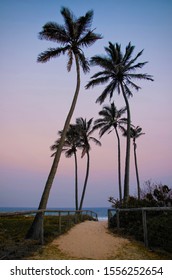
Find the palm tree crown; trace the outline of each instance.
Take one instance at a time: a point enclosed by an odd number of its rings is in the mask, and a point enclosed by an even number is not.
[[[60,44],[60,47],[56,48],[50,48],[46,51],[41,53],[38,57],[37,61],[42,63],[47,62],[50,58],[57,57],[63,54],[67,53],[68,57],[68,61],[67,68],[69,72],[72,66],[73,60],[73,56],[77,54],[80,65],[85,73],[89,71],[89,64],[83,53],[82,48],[90,46],[95,43],[96,40],[102,38],[102,36],[93,32],[90,28],[92,23],[93,15],[93,10],[88,11],[85,15],[78,18],[75,17],[71,11],[67,8],[63,7],[61,10],[61,13],[64,19],[65,24],[63,26],[54,22],[49,22],[44,25],[42,30],[39,34],[39,38],[48,40]]]
[[[122,127],[120,126],[127,123],[127,119],[125,118],[121,118],[122,116],[126,111],[126,107],[124,107],[118,110],[117,109],[113,101],[110,106],[108,105],[104,106],[102,110],[99,113],[99,115],[103,118],[98,118],[98,119],[94,121],[94,129],[100,129],[99,134],[101,138],[107,131],[108,135],[112,130],[117,128],[118,127]]]
[[[130,130],[130,136],[133,140],[133,144],[136,148],[135,144],[136,146],[136,139],[142,135],[146,134],[142,132],[142,128],[140,126],[136,126],[136,127],[133,125],[131,125]],[[123,127],[121,127],[122,133],[123,131],[123,136],[127,136],[127,130]]]
[[[91,58],[91,65],[96,66],[100,66],[103,70],[97,73],[91,77],[91,80],[86,86],[87,89],[96,85],[105,84],[109,82],[102,93],[99,97],[96,102],[102,103],[108,95],[112,98],[113,93],[116,89],[120,94],[121,90],[121,83],[123,84],[126,96],[131,96],[133,95],[129,87],[135,88],[134,89],[138,90],[141,88],[132,81],[134,79],[145,79],[153,81],[152,76],[147,74],[139,74],[135,73],[136,70],[141,68],[148,62],[135,63],[138,58],[143,54],[143,50],[138,53],[133,59],[131,59],[135,47],[129,43],[126,48],[124,56],[122,53],[121,46],[117,43],[113,44],[109,41],[109,47],[105,47],[106,56],[101,56],[97,55]]]
[[[146,134],[142,132],[142,128],[138,126],[136,126],[136,127],[132,125],[130,129],[130,133],[131,137],[133,140],[133,144],[136,145],[136,139],[142,135]],[[135,147],[136,149],[136,146]]]
[[[78,131],[76,125],[73,125],[71,123],[66,134],[66,137],[64,142],[62,151],[65,152],[65,156],[68,158],[70,158],[73,154],[77,152],[77,148],[79,145],[79,136]],[[60,138],[55,141],[55,144],[54,144],[50,147],[51,151],[57,151],[60,141],[61,137],[62,133],[62,131],[59,131],[58,134],[60,137]],[[54,156],[56,152],[55,152],[50,156]]]
[[[93,118],[87,121],[88,120],[84,119],[81,117],[76,119],[76,124],[78,128],[78,131],[80,135],[80,148],[82,149],[82,153],[81,157],[84,157],[85,153],[90,151],[91,147],[90,145],[90,141],[92,141],[97,145],[101,146],[101,145],[100,141],[95,138],[96,137],[91,136],[94,131],[94,129],[92,127]]]

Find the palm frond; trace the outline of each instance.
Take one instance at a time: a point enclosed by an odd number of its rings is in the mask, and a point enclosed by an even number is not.
[[[99,66],[105,70],[109,71],[113,71],[114,68],[112,59],[107,57],[108,56],[99,56],[97,55],[93,57],[90,60],[90,64],[93,66]]]
[[[122,61],[125,66],[129,60],[130,60],[134,50],[135,46],[132,46],[130,41],[129,43],[126,47],[125,51],[125,55],[123,57]]]
[[[125,114],[127,110],[126,106],[124,107],[123,107],[117,111],[118,115],[117,113],[119,119],[123,114]]]
[[[111,125],[104,121],[101,122],[101,119],[97,119],[99,120],[96,120],[93,128],[95,130],[99,129],[99,136],[101,137],[111,129]]]
[[[68,45],[67,47],[61,48],[50,48],[46,51],[43,52],[38,55],[37,62],[39,62],[44,63],[48,61],[52,58],[60,56],[60,55],[65,53],[68,49]]]
[[[101,146],[101,142],[94,137],[90,137],[89,140],[92,140],[96,145]]]
[[[83,70],[83,71],[85,74],[89,72],[90,71],[89,62],[85,57],[83,53],[79,52],[78,51],[79,62],[81,66],[81,67]]]
[[[102,104],[107,97],[109,94],[109,96],[111,100],[114,91],[117,85],[117,81],[113,81],[113,79],[106,87],[100,96],[97,98],[96,103],[98,103]]]
[[[78,18],[76,22],[77,26],[77,31],[78,37],[79,39],[80,35],[87,31],[91,26],[91,25],[93,18],[93,14],[94,14],[93,10],[88,11],[85,15],[86,16],[82,16]]]
[[[143,51],[142,49],[135,57],[135,58],[130,60],[126,66],[128,67],[126,68],[130,68],[130,67],[138,58],[139,57],[142,55]]]
[[[73,13],[72,12],[72,11],[65,7],[62,7],[61,12],[62,15],[64,19],[65,25],[65,27],[67,31],[69,37],[71,38],[75,37],[76,20],[76,19]]]
[[[41,28],[43,29],[38,35],[39,39],[43,39],[56,42],[61,44],[64,45],[69,41],[69,38],[64,27],[63,26],[58,24],[54,22],[48,22]]]
[[[106,83],[109,79],[109,77],[99,77],[101,78],[93,79],[89,82],[87,84],[85,87],[87,89],[91,87],[93,87],[97,85],[101,85],[102,83],[102,85]]]
[[[86,125],[86,129],[89,133],[91,128],[91,127],[93,119],[92,117],[91,119],[89,119],[86,123],[86,121],[85,119]]]
[[[87,47],[93,45],[98,39],[102,39],[102,36],[99,34],[93,33],[92,31],[88,31],[87,34],[86,34],[78,41],[78,45],[83,47]]]
[[[126,66],[126,70],[127,72],[134,71],[135,71],[139,68],[141,68],[148,63],[147,60],[146,62],[138,63],[130,66],[130,68],[127,64]]]
[[[151,75],[145,74],[147,73],[143,74],[138,74],[132,73],[134,74],[131,73],[129,74],[128,75],[129,79],[130,78],[146,80],[154,81],[153,77],[152,79],[153,76]]]
[[[109,79],[112,75],[113,74],[109,71],[102,71],[98,72],[91,77],[91,79],[94,79],[101,76],[104,77],[109,77]]]
[[[135,84],[135,83],[131,81],[132,80],[127,78],[126,83],[126,84],[131,86],[132,87],[137,91],[141,88]]]
[[[112,128],[111,124],[106,124],[108,125],[103,125],[105,126],[101,128],[99,132],[100,137],[101,137],[106,133],[110,134],[114,128]]]
[[[69,158],[73,156],[73,155],[76,151],[76,149],[72,147],[73,148],[71,148],[67,150],[66,149],[65,155],[68,159]]]
[[[127,84],[124,83],[124,91],[127,97],[132,97],[133,95],[133,94],[130,89],[127,85]]]

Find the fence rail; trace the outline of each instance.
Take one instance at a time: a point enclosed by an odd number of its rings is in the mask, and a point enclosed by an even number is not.
[[[90,210],[56,210],[42,209],[40,210],[34,210],[11,212],[0,212],[0,217],[8,217],[17,216],[34,215],[38,213],[44,214],[42,216],[43,217],[47,213],[53,213],[59,217],[59,221],[58,228],[59,233],[61,233],[62,225],[62,216],[67,216],[69,217],[68,221],[70,224],[70,216],[73,215],[76,223],[79,216],[80,214],[80,217],[83,217],[83,215],[87,215],[96,220],[98,220],[98,216],[97,213]],[[44,225],[43,220],[44,220],[42,217],[41,234],[40,241],[42,245],[44,242]]]
[[[128,208],[122,209],[116,208],[108,209],[108,226],[110,226],[110,221],[112,217],[116,214],[117,230],[121,229],[120,228],[120,212],[124,212],[141,211],[142,213],[142,219],[143,231],[144,241],[145,247],[149,247],[148,244],[148,238],[147,221],[147,217],[146,212],[153,211],[172,211],[172,207],[145,207],[141,208]]]

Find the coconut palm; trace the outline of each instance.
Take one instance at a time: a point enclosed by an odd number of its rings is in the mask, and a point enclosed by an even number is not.
[[[134,154],[135,167],[136,173],[137,186],[138,194],[138,198],[140,201],[140,191],[141,193],[140,186],[139,174],[138,170],[137,157],[136,149],[137,149],[136,139],[142,135],[146,134],[144,133],[142,133],[142,128],[138,126],[136,127],[133,125],[131,125],[130,130],[130,136],[133,140]],[[122,128],[124,137],[125,136],[127,136],[127,132],[125,128],[123,126]]]
[[[129,104],[128,97],[133,96],[131,88],[137,91],[141,88],[132,81],[136,79],[143,80],[141,79],[153,81],[152,76],[147,74],[136,73],[136,71],[144,66],[148,62],[135,62],[142,54],[143,50],[138,53],[134,58],[132,58],[134,49],[135,47],[129,43],[126,48],[124,55],[121,50],[121,46],[117,43],[113,44],[109,41],[109,46],[105,48],[106,55],[97,55],[91,58],[91,64],[94,66],[99,66],[102,70],[92,76],[90,82],[86,85],[86,89],[93,87],[97,85],[102,85],[107,84],[105,88],[101,94],[95,102],[102,104],[109,95],[110,99],[111,99],[115,90],[119,93],[118,94],[122,93],[127,111],[127,133],[126,154],[125,165],[124,188],[124,201],[127,202],[129,195],[129,185],[130,151],[130,127],[131,119],[130,108]]]
[[[65,156],[68,158],[74,156],[75,172],[75,207],[77,211],[78,209],[78,172],[77,153],[77,148],[79,145],[79,135],[77,129],[75,125],[70,125],[66,134],[66,136],[63,147],[62,152],[65,152]],[[62,131],[59,131],[58,133],[60,137],[59,139],[54,142],[56,143],[49,148],[53,151],[55,151],[52,155],[54,157],[58,149],[62,133]]]
[[[80,202],[79,210],[82,210],[82,207],[85,195],[86,188],[88,180],[90,165],[90,151],[91,147],[90,145],[90,141],[92,141],[97,145],[101,146],[101,145],[100,141],[95,138],[96,137],[91,136],[94,131],[92,128],[92,126],[93,118],[87,121],[86,119],[81,118],[77,118],[76,121],[76,125],[78,126],[78,130],[80,134],[80,148],[82,149],[82,153],[81,158],[83,158],[86,153],[87,157],[87,162],[86,173],[84,182],[83,189]]]
[[[103,107],[103,108],[99,113],[99,115],[103,118],[100,118],[94,121],[94,129],[100,129],[99,132],[100,137],[101,137],[106,133],[110,134],[114,129],[116,134],[118,146],[118,172],[119,190],[119,195],[120,203],[122,200],[122,193],[121,174],[121,154],[120,143],[120,139],[118,131],[118,126],[120,129],[122,125],[127,123],[127,119],[125,118],[121,118],[124,113],[125,115],[126,109],[126,107],[122,108],[118,110],[117,109],[114,103],[113,101],[111,104],[112,105],[107,105]]]
[[[44,52],[39,55],[37,61],[43,63],[47,62],[52,58],[60,57],[58,56],[62,55],[67,54],[68,58],[67,66],[67,70],[70,71],[74,60],[76,66],[77,80],[76,87],[72,103],[65,122],[58,149],[55,155],[51,169],[48,176],[38,209],[46,209],[50,191],[52,186],[53,182],[58,166],[67,130],[76,105],[77,100],[80,89],[80,66],[86,74],[89,70],[89,65],[88,61],[85,56],[83,51],[83,47],[88,47],[95,43],[97,40],[102,38],[101,35],[94,33],[94,30],[91,30],[91,25],[93,17],[93,11],[89,11],[83,16],[76,18],[71,11],[67,8],[63,7],[61,10],[61,14],[64,20],[64,25],[61,25],[54,22],[49,22],[44,25],[42,30],[39,34],[39,38],[54,42],[60,45],[56,48],[50,48]],[[41,214],[37,214],[31,227],[28,232],[26,237],[36,239],[40,238],[41,228],[41,221],[42,217]]]

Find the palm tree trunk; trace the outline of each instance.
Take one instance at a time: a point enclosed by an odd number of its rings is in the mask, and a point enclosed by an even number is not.
[[[82,210],[82,207],[85,195],[86,188],[88,179],[89,173],[90,160],[89,151],[85,152],[87,153],[87,163],[86,174],[84,183],[83,190],[80,203],[79,210]]]
[[[75,164],[75,207],[77,211],[78,209],[78,172],[77,161],[77,157],[76,152],[74,152]]]
[[[122,202],[122,191],[121,176],[121,155],[120,144],[120,140],[117,128],[115,127],[114,126],[117,138],[118,146],[118,172],[119,188],[119,194],[120,202]]]
[[[139,176],[138,167],[137,160],[136,149],[137,147],[135,142],[133,140],[134,150],[134,154],[135,164],[136,176],[137,182],[138,196],[138,200],[140,200],[140,185]]]
[[[50,192],[56,173],[60,159],[61,154],[64,143],[65,137],[74,111],[79,93],[80,87],[80,69],[79,65],[78,56],[79,55],[75,54],[76,69],[77,75],[77,80],[75,92],[71,106],[65,122],[58,148],[57,152],[56,152],[52,166],[47,180],[45,186],[40,202],[38,209],[46,209],[49,196]],[[27,233],[26,238],[34,239],[38,239],[40,238],[41,230],[40,223],[41,215],[37,214],[30,228]]]
[[[124,202],[127,202],[129,198],[129,184],[130,166],[130,133],[131,117],[129,103],[127,97],[125,93],[124,87],[122,82],[120,83],[122,91],[122,92],[125,102],[127,110],[127,135],[126,150],[125,167],[124,184]]]

